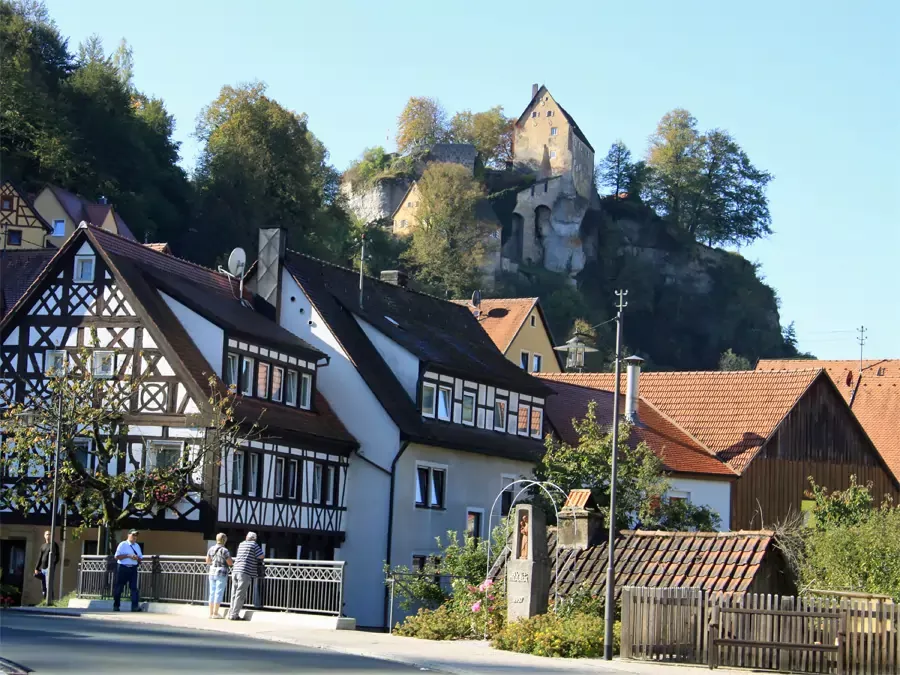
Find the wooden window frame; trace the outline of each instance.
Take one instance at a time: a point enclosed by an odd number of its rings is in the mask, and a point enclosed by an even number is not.
[[[91,356],[91,373],[93,378],[98,379],[111,379],[115,377],[115,352],[111,350],[95,350]],[[104,358],[109,358],[111,367],[108,374],[98,370],[98,365]]]
[[[7,229],[7,237],[6,242],[8,246],[12,246],[21,247],[23,244],[23,230],[16,228],[18,229]],[[11,239],[11,237],[14,233],[17,237],[17,241],[14,243]]]
[[[255,362],[253,358],[242,355],[240,364],[239,377],[240,381],[237,387],[242,395],[253,396],[253,390],[255,378]],[[249,369],[247,377],[247,387],[244,386],[244,369],[245,365]]]
[[[529,436],[531,429],[531,404],[521,402],[518,404],[517,415],[517,435],[524,436]],[[525,416],[525,428],[522,427],[522,409],[525,408],[527,412]]]
[[[285,472],[286,463],[284,457],[275,457],[273,470],[274,476],[274,498],[283,498],[284,494]],[[279,477],[279,466],[280,468],[280,480]]]
[[[436,400],[436,418],[442,421],[451,421],[453,416],[453,387],[446,385],[438,385],[438,396]],[[441,416],[441,394],[447,392],[447,412],[446,416]]]
[[[462,396],[461,407],[461,423],[468,426],[474,426],[477,412],[477,404],[476,395],[470,392],[464,391]],[[470,407],[471,417],[468,421],[466,418],[466,402],[469,398],[471,401],[471,409]]]
[[[287,464],[288,468],[288,497],[292,500],[296,500],[297,494],[297,487],[299,475],[299,461],[296,459],[290,459]]]
[[[0,196],[0,211],[7,211],[11,212],[15,210],[15,202],[13,194],[5,194]],[[8,199],[9,206],[7,208],[6,203]]]
[[[260,360],[257,365],[256,374],[256,397],[263,399],[269,398],[269,392],[271,369],[271,365],[268,363]],[[265,375],[264,382],[261,382],[261,377],[263,373],[265,369]],[[262,391],[260,391],[260,384],[263,383]]]
[[[247,453],[243,450],[239,449],[235,449],[232,454],[231,461],[231,475],[229,489],[230,494],[241,495],[244,493],[244,484],[246,476],[245,465],[245,460]],[[236,474],[235,467],[240,468],[240,479],[237,483],[237,488],[235,482]]]
[[[438,384],[435,382],[426,382],[422,382],[421,414],[425,417],[433,419],[436,417],[437,403],[437,396]],[[432,397],[432,402],[429,410],[425,404],[425,391],[431,389]]]
[[[508,406],[508,400],[495,398],[494,407],[494,431],[501,431],[505,432],[507,428]],[[498,416],[497,412],[498,410],[498,406],[502,406],[502,414]]]
[[[286,405],[294,407],[297,406],[299,379],[298,371],[294,369],[287,369],[285,377],[285,395],[284,400]],[[293,377],[293,387],[291,384],[291,380]]]
[[[228,353],[226,357],[226,362],[225,366],[226,372],[226,384],[230,386],[239,387],[240,373],[240,356],[235,353]]]
[[[311,373],[301,372],[299,379],[298,403],[300,408],[307,410],[311,410],[313,381]],[[304,394],[304,383],[306,384],[305,393],[305,397]]]
[[[160,465],[158,459],[161,450],[174,450],[178,453],[179,463],[185,459],[185,446],[184,442],[165,439],[154,439],[146,442],[145,448],[146,452],[145,467],[149,469],[151,463],[150,459],[152,454],[153,459],[152,464],[153,468],[158,469]]]
[[[96,256],[92,254],[86,254],[82,255],[76,255],[75,258],[73,274],[73,283],[84,284],[93,283],[96,275]],[[79,275],[81,264],[84,262],[91,262],[91,272],[90,277],[83,277]]]
[[[318,462],[313,465],[313,474],[312,493],[310,496],[310,501],[314,504],[320,504],[323,496],[324,478],[324,466]]]
[[[271,374],[271,400],[274,402],[282,402],[284,397],[285,369],[279,366],[272,366],[270,376]],[[276,391],[275,382],[275,371],[280,372],[279,384]]]
[[[544,412],[542,408],[537,406],[531,406],[529,414],[529,427],[530,435],[534,438],[540,439],[542,437],[543,423],[543,414]],[[537,429],[535,429],[535,415],[537,415],[538,420]]]
[[[254,452],[248,453],[247,472],[247,496],[252,497],[258,496],[261,458],[260,453]],[[256,474],[254,477],[254,467]]]

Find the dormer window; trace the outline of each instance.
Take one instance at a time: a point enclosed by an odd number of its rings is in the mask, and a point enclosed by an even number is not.
[[[464,393],[462,401],[462,410],[461,419],[463,424],[474,425],[475,419],[475,395],[470,393]]]
[[[74,274],[73,279],[75,283],[89,283],[93,282],[94,278],[95,256],[91,255],[75,255],[75,261]]]
[[[272,392],[271,397],[273,402],[282,402],[283,398],[284,380],[284,369],[280,367],[273,367],[272,376]]]
[[[252,396],[253,392],[253,367],[254,363],[252,359],[244,357],[241,362],[240,389],[242,394]]]
[[[505,431],[506,427],[507,409],[507,402],[504,400],[496,399],[494,406],[494,429],[500,431]]]
[[[298,373],[294,370],[288,370],[287,373],[285,391],[285,404],[292,406],[296,406],[297,402],[297,395]]]
[[[440,386],[438,392],[438,400],[437,415],[440,420],[448,421],[451,419],[452,401],[452,390],[450,387]]]
[[[302,373],[300,381],[300,407],[306,409],[310,409],[311,405],[312,385],[312,377],[307,373]]]
[[[517,429],[519,435],[528,435],[530,428],[530,406],[526,404],[519,404],[518,410]]]
[[[230,386],[237,386],[238,382],[238,372],[239,358],[237,354],[229,353],[227,356],[225,379],[226,384]]]
[[[269,376],[270,367],[268,363],[260,362],[258,366],[257,377],[257,397],[262,398],[268,398]]]
[[[435,401],[437,389],[436,385],[425,381],[422,386],[422,415],[427,417],[434,418],[435,416]]]
[[[543,411],[541,408],[533,407],[531,409],[531,435],[535,438],[541,438],[542,434],[542,425]]]

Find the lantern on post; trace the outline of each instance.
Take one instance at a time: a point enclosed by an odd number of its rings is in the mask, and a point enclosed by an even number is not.
[[[582,372],[584,367],[584,359],[586,353],[590,353],[597,352],[597,349],[588,345],[587,341],[593,339],[592,336],[585,333],[576,333],[563,345],[554,347],[554,350],[566,353],[566,372]]]

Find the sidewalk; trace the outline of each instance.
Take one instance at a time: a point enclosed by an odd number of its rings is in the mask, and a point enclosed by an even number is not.
[[[403,663],[434,671],[459,675],[474,675],[515,672],[522,675],[561,674],[589,675],[599,673],[648,675],[666,672],[676,675],[699,675],[710,671],[704,666],[672,665],[650,662],[592,659],[553,659],[495,650],[483,641],[428,641],[360,631],[299,630],[295,628],[275,628],[272,623],[233,622],[174,615],[90,612],[59,609],[44,612],[118,622],[142,623],[239,634],[245,636]],[[717,669],[717,674],[730,675],[747,671]]]

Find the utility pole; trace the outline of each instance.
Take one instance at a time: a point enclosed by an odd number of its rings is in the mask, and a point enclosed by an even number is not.
[[[859,374],[862,375],[863,365],[863,347],[866,341],[865,335],[867,330],[862,324],[857,330],[859,334],[857,340],[860,346],[860,355]]]
[[[56,528],[58,505],[58,494],[59,460],[61,441],[61,432],[63,408],[63,398],[64,388],[61,384],[58,394],[58,404],[55,447],[51,515],[51,545],[49,555],[49,563],[46,582],[47,589],[46,602],[48,607],[52,605],[54,584],[54,573],[56,569],[56,560],[52,550],[56,540]]]
[[[611,662],[613,655],[613,627],[615,612],[615,583],[614,560],[614,546],[616,531],[616,497],[618,461],[617,462],[619,430],[619,386],[621,371],[621,348],[623,321],[623,310],[627,305],[624,299],[629,291],[620,289],[615,292],[617,299],[615,362],[615,383],[613,403],[613,414],[610,493],[608,554],[605,613],[604,659]]]
[[[359,300],[360,310],[363,306],[363,291],[364,271],[365,249],[365,244],[366,240],[365,236],[365,232],[363,232],[362,236],[361,251],[359,277]]]

